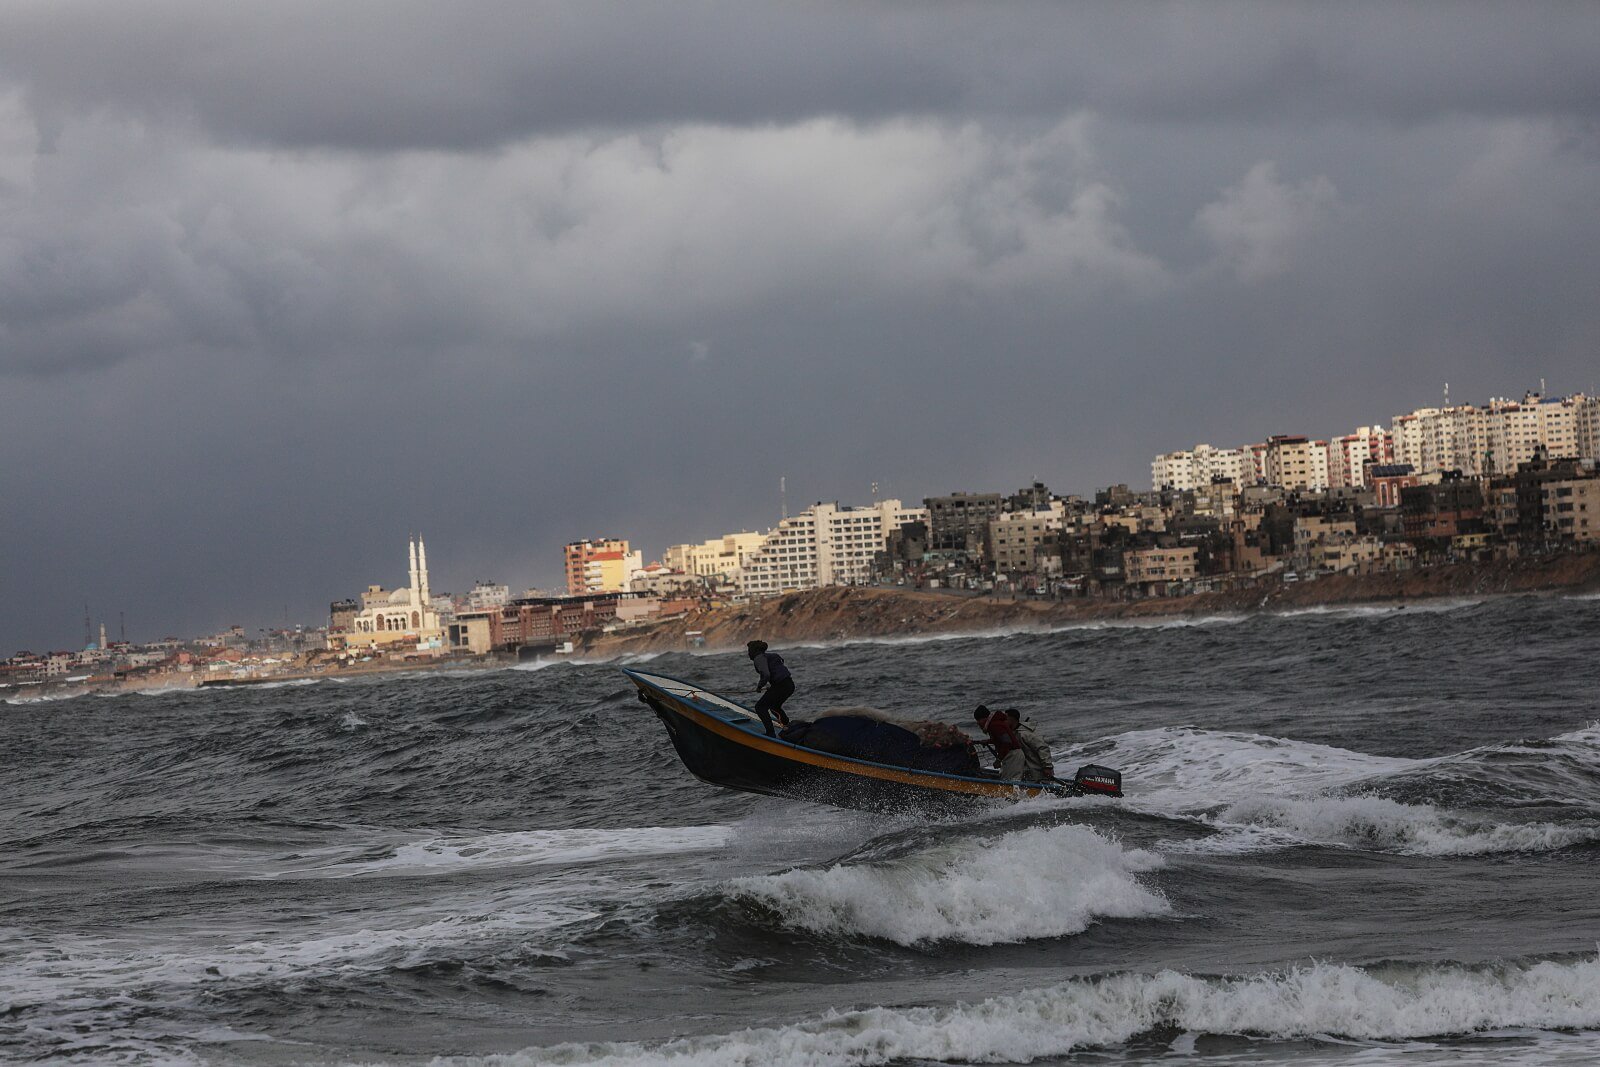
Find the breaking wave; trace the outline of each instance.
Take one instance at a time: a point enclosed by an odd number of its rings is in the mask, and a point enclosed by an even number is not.
[[[1600,727],[1585,728],[1544,741],[1504,743],[1428,759],[1378,756],[1290,739],[1182,727],[1133,732],[1110,739],[1110,749],[1094,756],[1120,765],[1127,779],[1139,782],[1138,795],[1123,803],[1131,809],[1168,817],[1196,819],[1223,832],[1210,838],[1179,843],[1164,851],[1235,853],[1317,844],[1430,856],[1451,856],[1550,851],[1600,842],[1600,819],[1554,822],[1505,822],[1493,810],[1464,811],[1426,801],[1443,786],[1464,783],[1505,788],[1507,760],[1534,761],[1534,767],[1515,776],[1521,791],[1513,801],[1570,805],[1600,764],[1595,748],[1600,739]],[[1377,786],[1423,794],[1398,800],[1375,793]]]
[[[1255,798],[1232,805],[1214,820],[1220,825],[1237,824],[1286,832],[1290,839],[1279,844],[1308,843],[1344,845],[1366,849],[1432,856],[1461,856],[1482,854],[1551,851],[1600,841],[1600,822],[1500,824],[1438,809],[1431,805],[1413,805],[1373,796],[1357,796],[1283,800]]]
[[[1066,1055],[1078,1049],[1118,1046],[1144,1033],[1162,1030],[1275,1039],[1380,1041],[1448,1037],[1501,1029],[1578,1030],[1600,1027],[1600,962],[1545,962],[1472,968],[1458,965],[1360,968],[1320,963],[1288,971],[1240,978],[1197,977],[1171,971],[1087,979],[953,1007],[876,1008],[827,1014],[803,1023],[676,1040],[657,1045],[629,1042],[559,1045],[485,1059],[446,1059],[456,1067],[491,1062],[508,1067],[582,1063],[591,1067],[750,1067],[757,1064],[856,1067],[906,1061],[1015,1063]]]
[[[1164,811],[1198,811],[1224,804],[1243,793],[1254,795],[1297,796],[1343,786],[1379,775],[1390,775],[1420,767],[1428,761],[1372,755],[1324,745],[1264,735],[1205,730],[1192,727],[1171,727],[1126,733],[1113,738],[1111,750],[1094,752],[1094,759],[1118,765],[1127,780],[1139,783],[1137,808]]]
[[[1160,858],[1146,850],[1128,850],[1090,829],[1075,825],[1016,830],[991,840],[971,839],[935,846],[893,859],[839,864],[734,880],[727,885],[728,896],[774,910],[785,924],[824,935],[877,937],[908,946],[944,941],[989,945],[1078,934],[1100,918],[1145,918],[1165,915],[1170,907],[1159,893],[1139,883],[1135,875],[1161,866]]]

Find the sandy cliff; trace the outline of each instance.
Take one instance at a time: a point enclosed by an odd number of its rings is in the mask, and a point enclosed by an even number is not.
[[[1297,609],[1316,606],[1565,590],[1581,591],[1600,588],[1600,552],[1551,558],[1431,567],[1401,574],[1365,576],[1344,575],[1288,585],[1274,584],[1234,592],[1125,602],[1094,600],[1014,600],[887,588],[834,587],[769,599],[759,603],[698,612],[627,633],[597,636],[583,647],[584,655],[601,656],[685,649],[687,632],[701,631],[709,648],[736,648],[755,635],[775,644],[895,636],[1051,627],[1078,621],[1204,615]]]

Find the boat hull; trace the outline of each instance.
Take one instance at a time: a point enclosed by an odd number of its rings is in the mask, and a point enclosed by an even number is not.
[[[915,770],[824,753],[766,735],[754,713],[690,684],[630,670],[625,672],[638,687],[640,697],[660,718],[685,768],[703,781],[734,790],[804,800],[853,809],[885,811],[956,807],[1042,795],[1071,796],[1079,793],[1073,786],[1050,783],[1016,783]]]

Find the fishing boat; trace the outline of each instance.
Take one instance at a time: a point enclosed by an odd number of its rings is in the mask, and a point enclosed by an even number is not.
[[[965,775],[918,769],[820,751],[767,734],[758,713],[694,683],[625,668],[622,672],[638,687],[638,697],[661,719],[685,768],[703,781],[733,790],[798,799],[863,810],[897,810],[1045,796],[1122,795],[1120,772],[1091,764],[1080,769],[1071,781],[1022,782],[1002,780],[991,774]]]

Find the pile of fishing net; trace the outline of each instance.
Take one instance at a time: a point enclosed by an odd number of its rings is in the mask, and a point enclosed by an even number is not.
[[[823,710],[811,721],[796,720],[779,735],[786,740],[823,752],[914,769],[969,775],[978,774],[979,761],[971,739],[956,726],[932,721],[897,719],[880,710],[863,707],[840,707]]]

